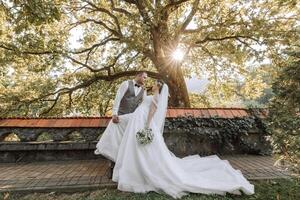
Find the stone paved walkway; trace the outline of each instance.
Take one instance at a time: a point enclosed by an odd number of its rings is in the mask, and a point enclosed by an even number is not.
[[[116,184],[108,178],[109,172],[109,161],[102,159],[97,160],[84,160],[62,161],[41,162],[25,163],[0,163],[0,192],[9,191],[66,191],[74,191],[106,187],[116,187]],[[235,156],[220,156],[221,158],[229,161],[235,169],[240,169],[247,179],[251,180],[258,179],[289,178],[289,173],[283,170],[273,166],[274,161],[271,157],[267,156],[233,155]]]

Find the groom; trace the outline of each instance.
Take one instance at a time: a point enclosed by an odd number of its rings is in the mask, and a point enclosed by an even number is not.
[[[145,72],[141,72],[136,75],[136,76],[134,80],[129,80],[122,82],[117,92],[112,110],[112,121],[115,123],[119,123],[119,115],[130,114],[128,113],[133,113],[138,106],[139,104],[146,95],[146,91],[144,89],[144,83],[147,78],[147,73]]]
[[[133,80],[127,80],[121,83],[120,87],[118,88],[112,109],[112,123],[109,124],[106,131],[106,134],[102,135],[100,140],[97,145],[99,145],[94,153],[97,155],[100,154],[104,155],[111,160],[114,161],[116,160],[119,147],[121,143],[123,135],[129,119],[131,115],[142,101],[147,94],[144,88],[144,83],[147,78],[147,72],[139,72]]]

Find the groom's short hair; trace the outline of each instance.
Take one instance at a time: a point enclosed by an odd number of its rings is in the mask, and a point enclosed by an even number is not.
[[[147,74],[147,72],[145,71],[140,71],[135,75],[138,76],[142,76],[143,74]]]

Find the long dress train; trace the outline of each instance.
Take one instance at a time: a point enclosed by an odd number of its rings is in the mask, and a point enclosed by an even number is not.
[[[144,128],[147,118],[151,102],[153,101],[153,96],[147,96],[141,104],[130,117],[121,142],[115,163],[112,180],[118,183],[118,190],[142,193],[153,191],[160,193],[166,193],[175,198],[179,198],[191,192],[195,193],[214,194],[224,195],[228,192],[234,194],[242,194],[241,191],[248,195],[254,194],[254,186],[245,179],[240,170],[235,170],[227,160],[222,160],[216,155],[201,157],[198,155],[193,155],[182,158],[178,158],[167,148],[159,127],[153,119],[150,124],[154,134],[154,140],[149,144],[144,146],[140,145],[136,139],[135,135],[138,130]]]

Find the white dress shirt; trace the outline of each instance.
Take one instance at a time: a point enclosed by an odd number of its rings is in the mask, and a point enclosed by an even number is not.
[[[128,83],[129,81],[127,80],[125,81],[123,81],[117,91],[116,95],[112,109],[112,115],[118,115],[119,105],[120,107],[120,102],[126,92],[128,88]],[[141,87],[134,86],[135,96],[136,95],[140,92],[140,90],[143,88]],[[146,94],[146,90],[144,90],[144,94],[143,98],[145,98]],[[134,81],[133,79],[133,83],[135,86],[136,82],[135,79]]]

